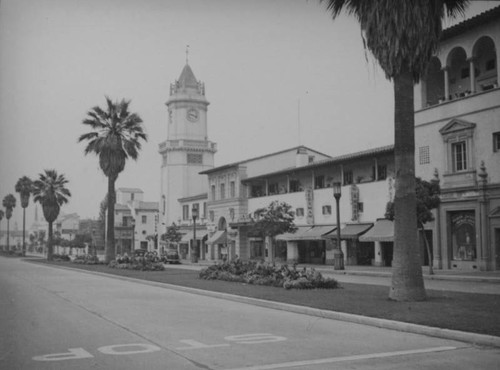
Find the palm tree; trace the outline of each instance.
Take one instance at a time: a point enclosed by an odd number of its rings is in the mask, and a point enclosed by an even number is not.
[[[414,86],[425,73],[432,55],[436,52],[442,31],[442,21],[445,15],[452,16],[463,13],[468,4],[467,0],[456,1],[446,0],[418,0],[410,1],[374,0],[367,1],[359,0],[327,0],[327,8],[335,19],[343,9],[357,18],[362,29],[364,45],[373,55],[385,73],[386,78],[393,81],[395,105],[395,154],[396,188],[394,201],[395,213],[395,224],[393,270],[389,299],[404,301],[426,300],[426,296],[423,279],[417,240],[417,222],[414,210],[416,206],[415,185],[415,175],[414,102]]]
[[[11,194],[7,194],[9,195],[5,196],[2,203],[5,209],[5,213],[7,221],[7,251],[11,250],[10,249],[9,243],[10,237],[10,218],[12,217],[13,209],[15,208],[16,204],[16,198]]]
[[[44,216],[49,225],[48,234],[48,247],[47,260],[52,260],[53,252],[53,223],[57,218],[60,212],[60,208],[63,204],[68,202],[68,198],[71,197],[71,192],[64,186],[69,182],[62,174],[58,174],[55,170],[45,170],[45,173],[39,174],[39,179],[33,183],[33,189],[34,201],[41,204]]]
[[[137,159],[141,145],[140,138],[147,142],[147,137],[141,124],[143,121],[137,113],[130,113],[128,109],[130,102],[123,99],[119,102],[113,102],[106,96],[107,107],[106,111],[97,106],[91,109],[82,123],[91,127],[93,131],[80,136],[78,141],[88,141],[84,154],[95,153],[99,158],[99,163],[102,170],[108,179],[107,214],[107,231],[105,259],[107,263],[115,258],[114,237],[114,213],[116,197],[115,184],[119,174],[123,171],[127,158]]]
[[[27,207],[29,203],[29,198],[32,191],[32,187],[33,185],[31,179],[23,175],[18,181],[15,186],[15,191],[20,193],[21,205],[23,209],[23,251],[22,249],[23,257],[26,253],[25,230],[25,222],[26,218],[25,212]]]
[[[4,211],[2,210],[0,210],[0,232],[1,230],[1,220],[3,219],[4,215]],[[1,232],[0,234],[1,236]]]

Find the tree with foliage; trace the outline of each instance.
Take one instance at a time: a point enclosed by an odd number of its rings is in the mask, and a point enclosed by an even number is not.
[[[395,217],[394,254],[391,285],[389,295],[390,299],[400,301],[418,301],[426,299],[417,241],[416,214],[410,211],[416,208],[415,176],[414,99],[414,86],[426,72],[432,56],[437,50],[442,31],[442,22],[445,15],[452,16],[463,13],[469,1],[433,0],[397,1],[387,0],[320,0],[327,3],[327,8],[335,19],[343,9],[356,17],[361,27],[364,45],[373,55],[385,73],[387,79],[392,80],[394,85],[395,119],[395,156],[396,188],[394,201]]]
[[[440,203],[440,189],[439,180],[436,173],[436,177],[429,182],[418,177],[415,179],[416,187],[416,205],[417,227],[425,244],[429,258],[429,274],[433,275],[432,260],[432,255],[425,231],[424,226],[426,223],[434,220],[432,210],[437,208]],[[394,202],[387,202],[385,217],[390,220],[394,220]]]
[[[294,218],[295,216],[291,205],[285,202],[273,201],[267,207],[258,209],[254,212],[255,220],[252,224],[249,231],[250,235],[256,235],[266,240],[266,245],[268,245],[270,258],[274,263],[275,253],[275,237],[280,234],[296,232],[297,228],[294,223]]]
[[[26,209],[29,203],[29,199],[32,191],[32,183],[31,179],[26,176],[22,176],[18,181],[15,186],[15,191],[20,194],[21,206],[23,209],[23,242],[22,251],[23,257],[26,253],[26,243],[25,239],[26,221]]]
[[[12,217],[13,211],[16,205],[16,199],[13,194],[9,194],[3,198],[3,206],[5,209],[5,214],[7,221],[7,251],[11,250],[10,249],[10,218]]]
[[[0,209],[0,231],[1,229],[1,222],[4,217],[4,211]]]
[[[175,223],[171,223],[173,224],[167,228],[166,233],[162,234],[161,236],[161,240],[166,242],[169,244],[173,244],[177,245],[180,241],[181,240],[183,235],[180,231],[180,229]]]
[[[39,179],[33,183],[33,188],[34,202],[37,202],[41,204],[45,220],[48,222],[48,247],[47,260],[52,260],[53,252],[53,223],[57,218],[60,212],[60,208],[63,204],[68,202],[68,198],[71,197],[71,193],[65,186],[68,182],[64,175],[58,173],[54,170],[45,170],[44,173],[39,174]]]
[[[114,102],[106,96],[107,108],[103,109],[97,106],[91,109],[82,123],[89,126],[93,131],[79,136],[78,142],[88,141],[84,151],[85,155],[93,153],[99,157],[99,163],[101,168],[108,180],[107,232],[105,259],[107,264],[115,259],[114,216],[115,205],[116,199],[115,184],[119,174],[124,170],[127,158],[137,159],[141,145],[140,139],[147,141],[147,137],[142,126],[142,120],[138,114],[129,112],[130,101],[123,100]]]

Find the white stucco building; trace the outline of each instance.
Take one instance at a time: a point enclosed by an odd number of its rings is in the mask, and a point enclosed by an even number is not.
[[[433,57],[427,75],[415,88],[416,175],[430,181],[437,169],[441,181],[442,201],[436,213],[436,220],[426,226],[433,245],[433,262],[435,268],[471,270],[500,270],[500,90],[498,86],[498,60],[500,56],[500,6],[458,24],[444,31],[438,54]]]
[[[168,117],[166,125],[166,133],[167,139],[159,144],[159,152],[162,157],[161,171],[160,220],[162,227],[162,233],[173,223],[179,223],[185,216],[178,199],[206,194],[208,184],[207,177],[198,173],[214,167],[214,155],[216,151],[216,144],[208,140],[207,113],[209,102],[205,99],[205,85],[196,79],[190,66],[186,63],[178,80],[171,84],[169,99],[166,103],[168,110]]]

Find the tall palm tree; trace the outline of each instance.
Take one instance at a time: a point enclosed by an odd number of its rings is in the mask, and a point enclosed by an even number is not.
[[[358,19],[361,27],[364,45],[373,55],[385,73],[386,78],[393,81],[395,105],[395,154],[396,188],[394,201],[395,213],[395,224],[393,270],[389,298],[394,300],[403,301],[426,300],[426,295],[423,279],[417,239],[416,201],[415,192],[415,173],[414,104],[414,86],[425,73],[432,55],[436,52],[442,31],[442,21],[445,15],[455,16],[466,9],[469,1],[430,0],[395,1],[390,0],[319,0],[327,3],[327,8],[335,19],[343,9]]]
[[[23,176],[18,181],[15,186],[15,191],[20,194],[21,206],[23,209],[23,250],[22,248],[23,257],[26,253],[25,229],[26,213],[26,207],[28,206],[33,184],[30,178]]]
[[[11,250],[10,249],[9,243],[10,239],[10,218],[12,217],[13,211],[16,205],[16,198],[11,194],[7,194],[9,195],[5,196],[2,203],[5,209],[5,214],[7,221],[7,251]]]
[[[68,202],[68,198],[71,197],[71,193],[65,186],[68,182],[64,175],[58,173],[54,170],[45,170],[45,173],[39,174],[39,179],[33,182],[33,191],[34,201],[41,204],[44,216],[49,225],[48,234],[48,247],[47,260],[52,260],[53,252],[53,223],[57,218],[60,212],[60,208],[63,204]]]
[[[1,230],[1,220],[3,219],[4,215],[4,211],[2,210],[0,210],[0,232]],[[1,236],[1,232],[0,234]]]
[[[108,187],[107,231],[105,259],[107,263],[115,258],[114,221],[114,212],[116,199],[115,184],[119,174],[123,171],[127,158],[137,159],[141,145],[140,138],[147,142],[147,138],[142,126],[142,120],[138,114],[129,112],[130,101],[124,100],[113,102],[106,96],[107,108],[103,109],[97,106],[91,109],[82,123],[91,127],[93,131],[79,136],[78,142],[87,141],[87,145],[84,151],[85,155],[93,153],[99,157],[99,163],[101,168],[108,180]]]

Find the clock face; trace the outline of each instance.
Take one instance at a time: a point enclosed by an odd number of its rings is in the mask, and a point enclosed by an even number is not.
[[[199,111],[194,108],[189,108],[187,112],[187,119],[192,122],[194,122],[198,121],[199,117]]]

